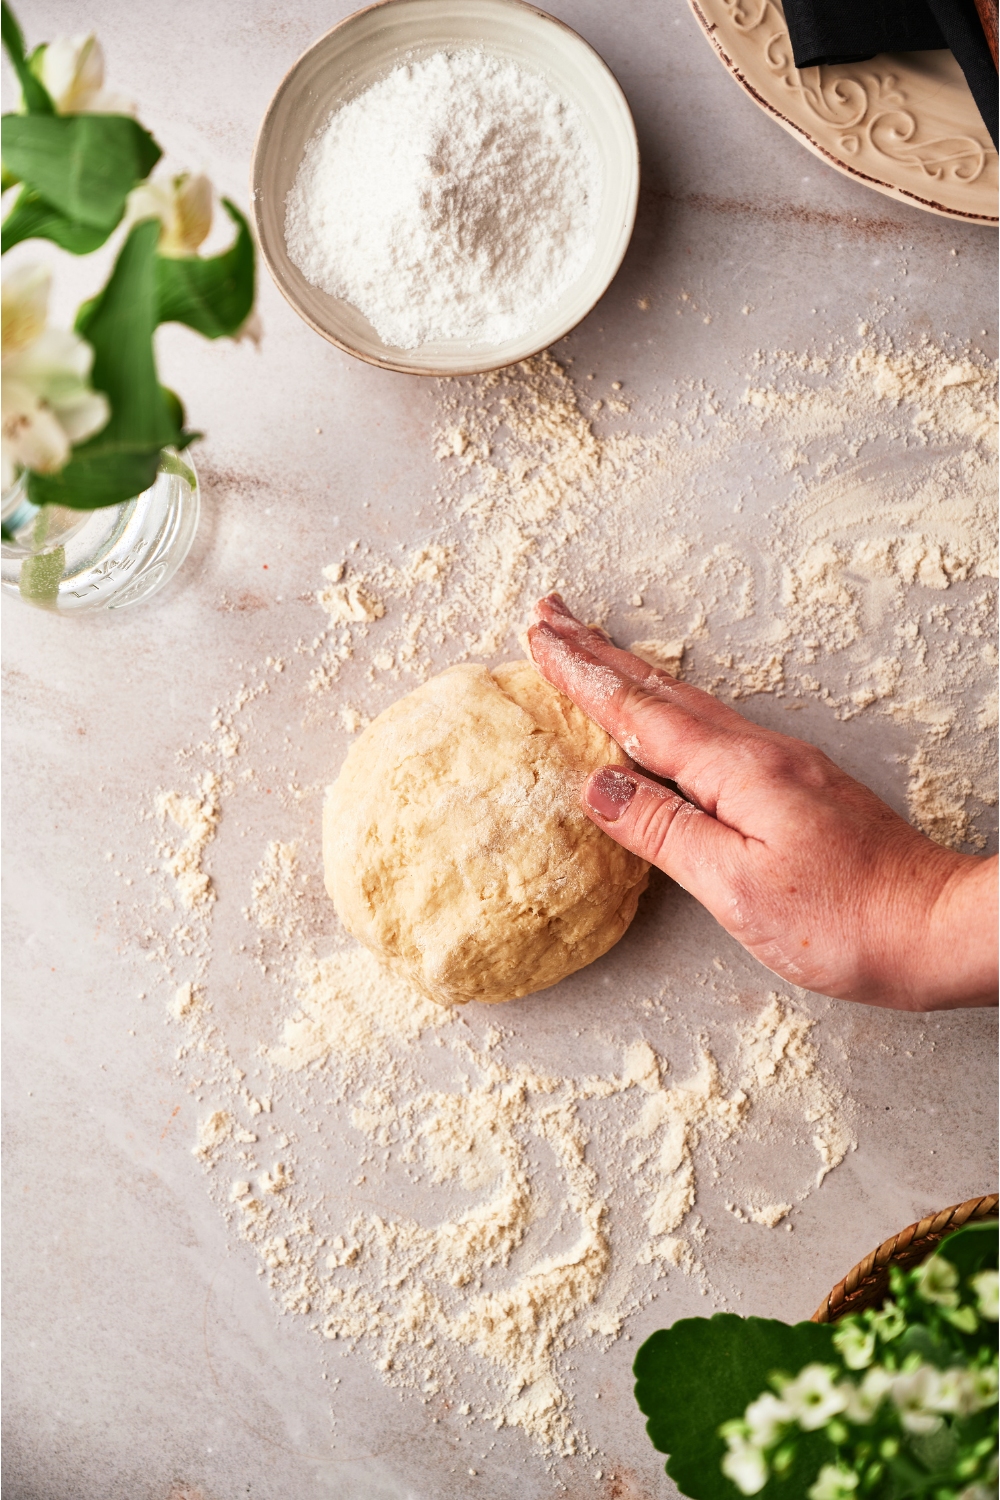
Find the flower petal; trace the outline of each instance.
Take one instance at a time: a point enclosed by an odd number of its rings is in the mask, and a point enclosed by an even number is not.
[[[111,412],[110,405],[104,393],[81,386],[78,390],[65,398],[51,401],[52,408],[59,422],[71,443],[78,443],[102,429],[108,422]]]
[[[69,440],[54,413],[39,401],[33,392],[13,381],[4,380],[2,395],[2,443],[6,470],[11,465],[32,469],[40,473],[51,473],[62,467],[69,455]]]
[[[51,276],[47,269],[38,265],[24,265],[4,278],[0,295],[0,333],[4,366],[10,357],[25,349],[43,334],[46,325]]]
[[[59,114],[78,113],[84,108],[88,99],[102,87],[104,75],[103,53],[95,34],[58,35],[46,47],[40,58],[39,74]]]

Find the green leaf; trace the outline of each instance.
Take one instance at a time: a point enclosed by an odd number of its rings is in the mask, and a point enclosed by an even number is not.
[[[0,253],[4,253],[14,245],[29,239],[47,239],[75,255],[87,254],[100,247],[108,237],[109,231],[72,220],[50,205],[29,188],[23,188],[3,223],[0,235]]]
[[[25,55],[23,37],[17,21],[6,0],[2,2],[2,42],[21,84],[24,106],[30,114],[54,115],[54,105],[44,86],[31,70]]]
[[[648,1418],[647,1431],[655,1447],[670,1456],[665,1468],[683,1494],[698,1500],[738,1500],[739,1491],[723,1474],[720,1466],[727,1447],[717,1430],[723,1422],[742,1417],[747,1405],[768,1388],[769,1375],[779,1370],[793,1376],[808,1363],[837,1363],[830,1326],[807,1322],[789,1325],[776,1321],[718,1313],[710,1319],[686,1319],[653,1334],[639,1349],[634,1365],[636,1402]],[[760,1494],[763,1500],[799,1500],[824,1463],[832,1460],[833,1450],[823,1432],[797,1435],[794,1462],[784,1475],[770,1479]]]
[[[129,192],[148,175],[162,153],[150,134],[129,116],[89,114],[61,116],[39,114],[7,115],[2,118],[3,159],[7,167],[46,201],[71,220],[111,232],[121,220]]]
[[[75,509],[92,509],[130,499],[154,483],[162,447],[182,448],[191,437],[179,429],[183,419],[179,404],[158,382],[152,340],[157,321],[156,250],[161,225],[154,218],[134,227],[125,241],[109,281],[98,297],[87,303],[78,315],[77,329],[94,347],[92,385],[108,395],[112,415],[104,429],[73,449],[69,463],[55,475],[30,474],[28,485],[29,498],[36,504],[58,503]]]
[[[965,1226],[943,1239],[934,1252],[934,1256],[948,1260],[965,1280],[983,1269],[998,1269],[998,1222],[994,1220]]]
[[[231,201],[223,199],[223,206],[237,227],[237,237],[230,249],[214,257],[158,258],[157,271],[160,322],[180,322],[209,338],[231,336],[239,330],[252,310],[255,291],[255,258],[254,245],[246,219]]]

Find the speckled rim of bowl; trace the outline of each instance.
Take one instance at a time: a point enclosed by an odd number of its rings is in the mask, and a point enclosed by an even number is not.
[[[570,316],[556,323],[551,318],[543,334],[530,334],[501,345],[429,344],[409,352],[384,344],[356,308],[311,286],[288,258],[283,232],[286,185],[276,206],[266,182],[274,166],[275,136],[282,108],[315,54],[328,48],[332,39],[378,12],[426,9],[437,16],[451,8],[469,11],[469,0],[379,0],[341,20],[308,48],[287,71],[269,103],[257,134],[250,169],[250,193],[260,252],[277,287],[296,313],[314,330],[343,351],[370,364],[397,372],[442,377],[484,373],[525,360],[556,343],[587,317],[610,286],[624,258],[634,227],[638,200],[640,169],[638,142],[629,104],[614,74],[593,47],[565,23],[523,0],[477,0],[484,11],[524,13],[565,36],[568,46],[586,58],[595,78],[600,77],[610,105],[628,136],[625,189],[610,253],[606,254],[583,305],[574,306]],[[318,301],[341,311],[341,321],[360,323],[369,331],[370,347],[358,347],[339,329],[325,324],[314,309]],[[320,118],[302,135],[302,149],[337,102],[329,94],[316,110]],[[386,47],[379,77],[404,56],[405,49]],[[588,272],[583,273],[559,302],[588,281]],[[477,45],[475,40],[456,35],[451,44]],[[428,52],[450,44],[442,38],[427,44]],[[604,154],[606,144],[596,129],[593,137]],[[302,152],[298,149],[290,180],[297,172]],[[431,350],[438,356],[433,364],[425,361]],[[358,93],[375,79],[363,78]],[[304,296],[315,305],[312,310],[303,302]],[[537,69],[549,77],[543,64]]]

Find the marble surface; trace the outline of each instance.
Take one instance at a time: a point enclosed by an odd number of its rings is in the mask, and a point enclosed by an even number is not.
[[[161,1004],[137,1000],[147,970],[122,925],[123,877],[141,882],[150,840],[134,809],[177,776],[177,747],[198,743],[238,669],[316,629],[315,574],[346,533],[382,547],[429,533],[437,475],[427,435],[436,407],[431,385],[354,363],[300,324],[265,278],[261,288],[262,347],[203,344],[177,328],[161,332],[163,380],[182,391],[193,423],[209,435],[195,455],[204,479],[205,519],[186,567],[156,602],[122,616],[59,620],[3,600],[5,828],[5,1500],[398,1500],[480,1494],[503,1500],[566,1494],[634,1500],[674,1494],[632,1403],[628,1368],[638,1341],[661,1322],[705,1307],[685,1288],[636,1315],[608,1353],[578,1351],[582,1385],[605,1394],[585,1418],[605,1456],[602,1479],[576,1459],[544,1464],[520,1433],[504,1433],[486,1460],[464,1427],[430,1423],[418,1398],[386,1390],[366,1359],[347,1362],[333,1414],[313,1339],[274,1312],[249,1256],[231,1245],[191,1150],[198,1107],[177,1079]],[[582,367],[649,397],[685,377],[733,391],[752,352],[851,337],[865,308],[882,303],[885,331],[904,341],[966,339],[991,354],[996,335],[994,234],[911,211],[842,178],[805,153],[731,83],[681,2],[566,0],[553,8],[605,56],[629,96],[640,135],[644,176],[637,230],[622,272],[601,304],[564,347]],[[865,1250],[921,1214],[994,1185],[995,1019],[987,1013],[910,1017],[813,1001],[818,1027],[844,1040],[840,1079],[854,1101],[858,1148],[801,1209],[792,1235],[751,1232],[721,1211],[712,1223],[717,1281],[741,1292],[741,1310],[801,1318]],[[349,7],[306,0],[158,6],[35,0],[19,9],[29,41],[93,24],[106,46],[111,83],[140,99],[142,117],[179,163],[205,168],[222,191],[243,202],[254,130],[284,69]],[[671,983],[697,1017],[705,956],[722,955],[741,994],[763,996],[771,983],[691,902],[662,882],[604,973],[506,1018],[526,1056],[554,1050],[571,1002],[606,1022],[610,974],[627,1030],[635,997],[664,964],[659,926],[671,922]],[[838,722],[816,710],[797,726],[902,808],[904,734],[885,720]],[[321,780],[332,752],[320,733],[303,734],[279,694],[260,717],[277,763],[292,741],[302,781]],[[290,810],[259,806],[258,837],[288,837]],[[69,266],[59,292],[67,316],[94,272]],[[222,845],[213,869],[223,906],[246,900],[227,874]],[[712,322],[675,315],[682,288],[711,311]],[[779,722],[771,700],[752,699],[746,711]],[[753,517],[739,540],[754,547]]]

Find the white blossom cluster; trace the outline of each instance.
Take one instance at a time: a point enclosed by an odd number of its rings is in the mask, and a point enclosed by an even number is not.
[[[720,1430],[728,1445],[721,1469],[744,1495],[755,1495],[766,1485],[772,1471],[771,1451],[797,1429],[806,1433],[826,1428],[837,1445],[848,1437],[844,1422],[860,1428],[874,1422],[888,1403],[904,1433],[921,1439],[941,1430],[945,1417],[966,1418],[998,1402],[998,1369],[996,1360],[985,1366],[939,1368],[911,1353],[897,1370],[873,1363],[877,1342],[890,1343],[908,1326],[902,1310],[891,1302],[871,1318],[867,1328],[851,1322],[834,1332],[834,1343],[847,1371],[866,1372],[859,1380],[833,1366],[814,1363],[803,1368],[794,1378],[775,1376],[772,1381],[778,1394],[765,1392],[747,1406],[742,1418],[725,1424]],[[998,1272],[984,1271],[970,1279],[977,1305],[960,1305],[957,1270],[949,1261],[935,1255],[916,1274],[914,1291],[960,1332],[973,1332],[982,1321],[998,1320]],[[840,1463],[824,1465],[808,1493],[808,1500],[854,1500],[860,1477],[854,1469]],[[962,1492],[960,1500],[986,1500],[987,1491],[975,1483]],[[894,1457],[900,1446],[891,1435],[883,1441],[884,1457]]]
[[[69,461],[71,448],[105,427],[111,412],[106,396],[89,385],[93,351],[77,333],[46,326],[51,273],[41,265],[23,265],[2,282],[2,392],[0,398],[2,449],[2,491],[10,490],[23,468],[47,475],[58,471]],[[204,174],[183,173],[144,182],[130,194],[124,225],[127,229],[144,218],[159,218],[162,226],[157,252],[167,258],[193,257],[211,230],[214,189]],[[134,114],[132,102],[104,88],[104,52],[94,34],[55,37],[32,61],[33,70],[47,89],[57,114],[97,113]],[[254,314],[238,336],[259,337]]]

